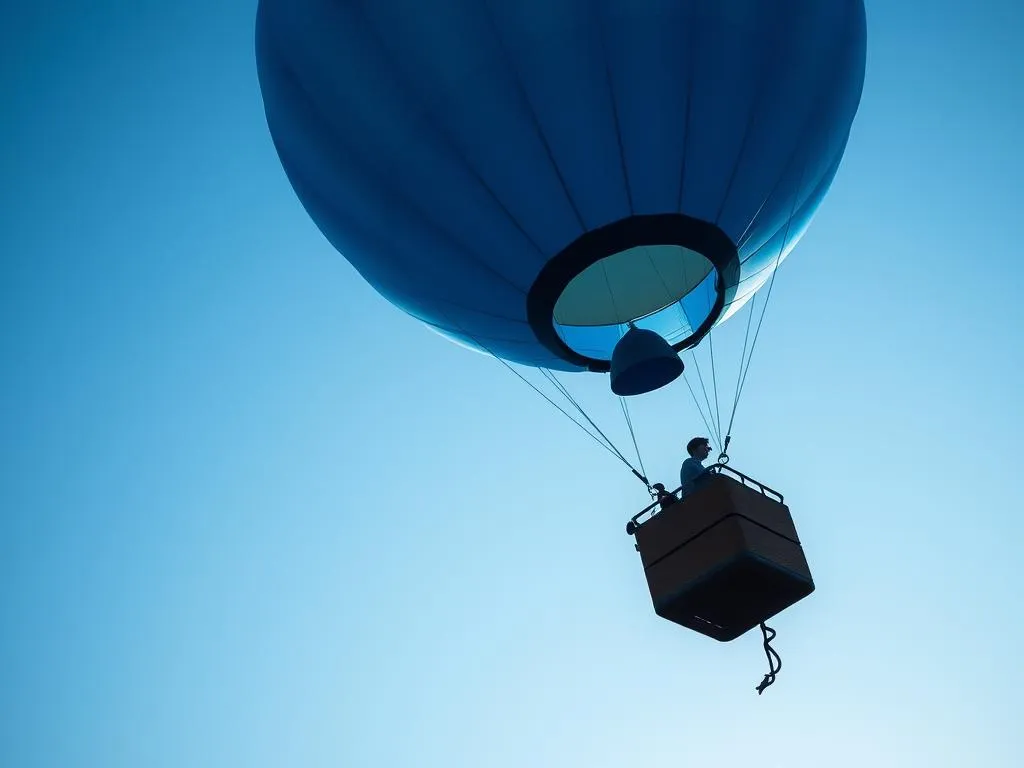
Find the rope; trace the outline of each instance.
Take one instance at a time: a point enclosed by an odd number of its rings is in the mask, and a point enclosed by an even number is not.
[[[748,373],[756,345],[778,271],[778,263],[769,282],[769,287],[762,305],[761,312],[755,332],[753,340],[750,344],[750,351],[744,366],[741,356],[740,373],[729,422],[726,433],[727,439],[731,434],[738,406]],[[754,314],[753,302],[751,302],[751,308],[748,320],[748,333],[749,331],[749,323]],[[746,350],[746,339],[744,347]]]
[[[569,392],[562,382],[549,369],[541,368],[540,370],[547,380],[553,384],[568,401],[584,418],[614,451],[623,462],[632,469],[634,469],[632,465],[627,461],[622,453],[590,417],[582,407]]]
[[[491,353],[492,357],[497,360],[532,389],[582,430],[586,434],[596,441],[599,445],[621,461],[629,468],[635,471],[631,464],[625,459],[613,444],[607,444],[600,439],[591,432],[582,424],[535,385],[523,376],[505,360]]]
[[[721,416],[721,411],[719,403],[715,362],[713,343],[713,327],[708,330],[707,336],[712,375],[713,389],[715,401],[716,425],[719,445],[722,445]],[[705,282],[708,302],[711,303],[713,299],[711,285]],[[709,404],[709,414],[710,412],[710,402]]]
[[[801,189],[806,168],[806,163],[800,174],[800,181],[797,186],[798,192],[794,194],[789,216],[763,304],[753,340],[750,344],[750,351],[744,366],[742,353],[741,355],[740,374],[725,438],[726,444],[731,438],[731,433],[743,388],[745,383],[761,328],[777,275],[782,256],[785,250],[797,204],[800,197],[799,190]],[[752,299],[748,319],[748,324],[744,342],[744,353],[747,348],[747,342],[754,311],[754,302]]]
[[[648,477],[645,469],[632,422],[629,412],[625,397],[620,396],[619,400],[636,453],[641,472],[644,477]]]
[[[716,418],[716,425],[720,445],[722,441],[721,420],[721,412],[719,404],[717,385],[717,380],[713,344],[713,328],[708,333],[709,356],[711,361],[711,366]]]
[[[482,349],[501,364],[532,389],[602,447],[620,461],[650,489],[650,485],[645,475],[640,473],[624,456],[607,436],[600,429],[589,416],[548,369],[540,368],[542,372],[583,416],[598,433],[604,442],[589,430],[580,422],[555,402],[532,382],[527,379],[505,360],[495,354],[489,347],[473,334],[463,329],[458,323],[454,323],[446,316],[449,322],[471,339]]]
[[[703,411],[696,395],[688,379],[684,374],[683,379],[687,386],[696,407],[708,432],[708,434],[714,437],[714,432],[711,427],[708,420]]]
[[[549,369],[541,368],[542,373],[578,411],[606,442],[607,446],[632,472],[636,476],[650,488],[646,475],[637,470],[625,457],[622,453],[571,395],[565,387]]]
[[[696,355],[695,350],[691,349],[691,356],[701,387],[708,409],[708,420],[706,420],[706,426],[708,427],[709,433],[716,441],[721,446],[721,436],[713,427],[714,420],[711,403],[711,399],[708,395],[706,387]]]
[[[776,631],[763,622],[759,625],[764,638],[763,645],[764,649],[769,665],[769,671],[756,689],[760,696],[768,686],[774,683],[777,675],[781,671],[782,665],[781,658],[777,652],[770,646],[771,641],[776,637]]]
[[[744,341],[738,373],[737,379],[736,390],[729,423],[727,429],[727,434],[731,434],[732,425],[734,420],[738,402],[738,397],[743,379],[744,368],[743,362],[746,357],[754,312],[753,307],[754,302],[751,301],[750,311],[748,313],[748,318]]]

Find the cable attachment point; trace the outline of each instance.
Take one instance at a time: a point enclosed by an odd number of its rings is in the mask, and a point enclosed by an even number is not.
[[[719,455],[717,462],[723,465],[727,465],[729,461],[729,457],[727,452],[731,441],[731,435],[727,435],[724,442],[721,453]]]
[[[652,491],[652,487],[647,477],[642,474],[636,469],[631,467],[632,474],[638,478],[648,489],[649,493]]]

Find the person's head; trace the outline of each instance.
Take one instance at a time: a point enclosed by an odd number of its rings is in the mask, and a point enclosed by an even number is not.
[[[711,447],[708,439],[703,437],[695,437],[688,442],[686,448],[689,455],[702,461],[707,458],[711,451]]]

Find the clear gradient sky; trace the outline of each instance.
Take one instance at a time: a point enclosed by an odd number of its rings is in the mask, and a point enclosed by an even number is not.
[[[449,343],[388,305],[330,248],[300,207],[281,170],[265,126],[253,60],[254,1],[41,0],[4,4],[0,46],[0,764],[6,768],[446,768],[742,766],[1007,767],[1024,765],[1022,428],[1021,179],[1024,175],[1024,6],[1017,0],[870,0],[867,83],[844,165],[812,228],[780,271],[734,431],[733,464],[786,492],[816,577],[817,593],[774,620],[784,671],[762,698],[753,691],[766,668],[758,632],[722,645],[656,618],[624,521],[647,501],[637,480],[495,361]],[[633,407],[647,471],[671,482],[689,437],[706,432],[681,382]],[[566,378],[623,447],[630,441],[605,379]],[[716,353],[734,378],[744,313],[722,330]]]

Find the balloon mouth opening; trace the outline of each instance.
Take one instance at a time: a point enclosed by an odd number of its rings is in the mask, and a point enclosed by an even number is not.
[[[631,324],[659,334],[674,352],[696,345],[712,328],[737,287],[740,269],[737,245],[715,224],[679,213],[633,215],[584,233],[551,258],[536,277],[527,295],[527,318],[537,340],[558,359],[592,372],[610,372],[613,352]]]
[[[557,299],[552,312],[552,325],[561,342],[575,353],[592,360],[611,361],[615,347],[633,324],[638,328],[653,331],[672,344],[688,339],[712,317],[718,296],[719,273],[714,264],[699,252],[679,245],[662,244],[637,246],[620,250],[593,263],[572,278]]]

